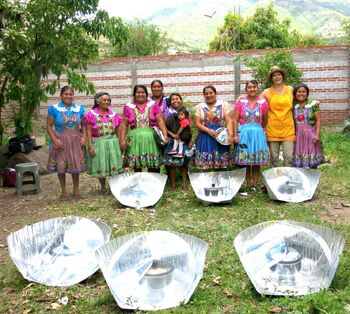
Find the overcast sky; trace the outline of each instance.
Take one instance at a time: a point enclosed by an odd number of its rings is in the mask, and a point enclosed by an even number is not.
[[[112,0],[99,0],[99,7],[107,11],[110,16],[119,16],[119,17],[131,19],[135,17],[141,19],[146,18],[161,9],[168,7],[176,7],[181,5],[184,3],[192,1],[190,0],[126,0],[122,1]]]

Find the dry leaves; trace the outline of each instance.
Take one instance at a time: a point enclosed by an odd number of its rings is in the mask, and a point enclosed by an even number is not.
[[[221,277],[219,276],[212,276],[212,282],[216,285],[221,285],[222,283]]]
[[[62,305],[58,303],[51,303],[51,305],[50,305],[52,310],[57,310],[61,309]]]
[[[24,291],[28,289],[34,285],[36,284],[32,282],[33,283],[28,284],[26,287],[21,290]]]
[[[229,290],[228,289],[224,289],[223,292],[228,298],[232,298],[233,297],[233,293]]]
[[[270,309],[270,313],[280,313],[286,311],[290,311],[290,307],[276,306],[275,306]]]

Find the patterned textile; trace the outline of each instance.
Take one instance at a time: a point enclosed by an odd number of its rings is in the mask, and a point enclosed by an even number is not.
[[[296,141],[294,147],[294,156],[293,160],[292,165],[296,167],[309,167],[314,168],[321,164],[324,160],[321,143],[314,144],[313,141],[316,135],[316,128],[315,124],[316,122],[315,113],[319,112],[319,104],[315,101],[309,99],[306,104],[303,108],[296,104],[294,108],[294,117],[296,128]]]

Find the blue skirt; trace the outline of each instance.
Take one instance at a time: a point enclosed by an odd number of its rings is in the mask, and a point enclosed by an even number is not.
[[[266,136],[261,125],[256,123],[247,123],[239,126],[239,143],[235,146],[234,158],[235,162],[240,165],[264,165],[269,163],[268,147],[267,145]]]
[[[195,165],[198,169],[213,169],[226,168],[229,166],[233,165],[233,157],[230,151],[230,146],[226,146],[219,143],[212,137],[208,133],[199,131],[196,142],[196,146]],[[215,125],[209,125],[208,128],[216,130],[221,126]]]

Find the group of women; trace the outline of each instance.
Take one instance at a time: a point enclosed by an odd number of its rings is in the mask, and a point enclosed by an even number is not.
[[[198,130],[196,137],[192,136],[194,132],[191,110],[185,107],[180,93],[173,93],[168,97],[164,97],[162,81],[154,80],[151,84],[152,97],[148,96],[148,91],[145,85],[136,85],[133,90],[133,100],[125,105],[121,117],[110,109],[111,101],[110,95],[105,92],[97,93],[91,110],[84,116],[84,108],[73,103],[73,89],[67,85],[61,89],[61,103],[48,107],[47,130],[52,142],[50,146],[48,169],[57,172],[63,197],[67,196],[65,173],[71,173],[73,181],[73,195],[79,196],[79,173],[87,170],[89,174],[99,179],[102,193],[106,192],[106,177],[121,173],[126,166],[136,172],[146,168],[150,172],[160,172],[160,167],[164,165],[170,180],[171,187],[175,188],[177,168],[181,173],[183,190],[187,189],[187,175],[190,152],[195,149],[194,163],[196,168],[202,171],[215,170],[224,170],[235,164],[247,167],[246,178],[247,186],[257,188],[261,165],[270,164],[277,167],[281,148],[285,166],[291,166],[316,168],[323,160],[320,142],[320,120],[319,103],[309,99],[309,89],[304,83],[293,88],[284,84],[287,74],[285,70],[275,66],[270,71],[268,77],[273,86],[259,94],[258,82],[251,80],[246,83],[246,96],[240,96],[233,108],[225,101],[218,99],[215,87],[210,85],[203,88],[203,102],[197,105],[194,111],[194,123]],[[227,134],[226,142],[218,141],[218,133],[224,130]]]

